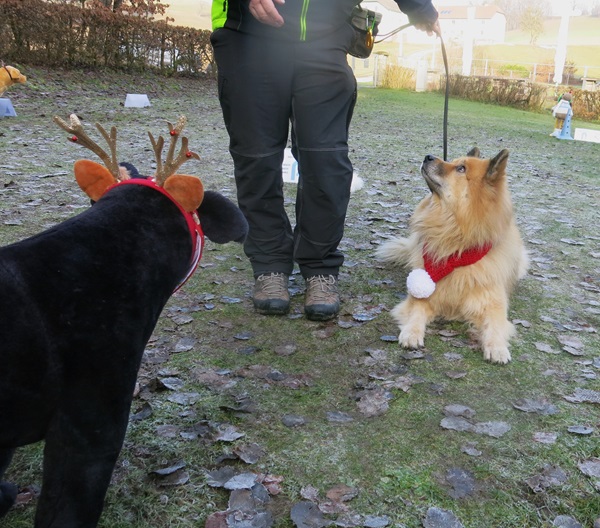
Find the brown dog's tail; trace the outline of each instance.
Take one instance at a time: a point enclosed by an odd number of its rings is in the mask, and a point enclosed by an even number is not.
[[[378,260],[401,266],[407,266],[411,260],[415,244],[413,239],[409,238],[398,237],[386,241],[377,248],[375,255]]]

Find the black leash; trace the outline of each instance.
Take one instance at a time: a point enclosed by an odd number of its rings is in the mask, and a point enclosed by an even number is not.
[[[449,80],[449,69],[446,48],[441,33],[437,34],[440,39],[442,55],[444,64],[446,82],[445,83],[444,112],[443,110],[443,157],[444,161],[447,161],[447,135],[448,113],[448,106],[450,85]],[[393,35],[411,26],[413,24],[408,23],[393,30],[386,34],[380,36],[379,40],[374,42],[375,44],[379,43]]]
[[[393,30],[386,34],[380,35],[380,39],[374,42],[375,44],[379,43],[388,38],[411,26],[412,26],[411,22],[401,26]]]
[[[443,157],[444,161],[447,161],[447,134],[448,112],[448,106],[450,85],[449,72],[448,62],[446,50],[443,39],[441,33],[437,35],[440,39],[443,60],[444,64],[446,81],[445,84],[444,110],[443,117]]]

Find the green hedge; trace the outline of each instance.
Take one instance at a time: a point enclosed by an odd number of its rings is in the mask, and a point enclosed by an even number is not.
[[[450,75],[450,94],[454,97],[475,101],[519,108],[535,111],[542,111],[554,105],[556,101],[548,97],[549,85],[534,83],[520,79],[513,79],[486,77],[470,77],[459,75]],[[573,95],[572,106],[575,117],[590,121],[600,121],[600,91],[586,91],[564,87],[559,93],[571,90]],[[445,91],[445,77],[441,81],[440,91]]]
[[[452,96],[469,100],[539,111],[543,107],[546,96],[546,86],[521,80],[487,77],[464,76],[455,74],[450,76],[449,80],[450,86],[450,92]],[[445,78],[442,79],[440,90],[445,91]]]
[[[574,115],[578,118],[591,121],[600,121],[600,91],[595,91],[573,90],[572,106]]]
[[[0,58],[6,63],[10,62],[59,67],[107,68],[134,71],[156,69],[168,74],[176,72],[191,74],[205,72],[213,67],[213,57],[209,31],[169,25],[166,21],[156,21],[113,11],[101,5],[85,8],[69,3],[51,3],[41,0],[0,0]]]

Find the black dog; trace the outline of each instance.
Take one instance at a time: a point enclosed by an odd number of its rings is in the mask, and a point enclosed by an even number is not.
[[[104,498],[126,431],[134,387],[143,352],[166,302],[194,265],[194,245],[201,244],[201,237],[178,201],[173,199],[183,184],[187,193],[187,176],[175,175],[165,181],[164,190],[147,181],[117,185],[102,196],[90,194],[95,203],[90,209],[38,235],[0,249],[0,480],[15,448],[45,439],[43,482],[35,519],[35,527],[74,528],[95,527],[101,514]],[[239,209],[223,195],[206,192],[197,213],[207,238],[221,242],[244,239],[248,227]],[[95,171],[108,170],[92,161],[76,162],[76,177],[81,185],[87,178],[96,183]],[[18,492],[13,484],[0,482],[0,518],[7,512]],[[197,190],[197,178],[190,184]]]

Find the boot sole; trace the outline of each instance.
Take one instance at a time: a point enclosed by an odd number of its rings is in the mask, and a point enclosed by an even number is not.
[[[330,308],[316,309],[312,307],[305,307],[305,315],[309,320],[316,321],[324,321],[332,319],[336,317],[339,313],[339,305],[336,310],[336,308]]]
[[[265,304],[255,302],[253,303],[256,312],[263,315],[285,315],[289,313],[290,308],[290,304],[283,302],[274,304],[272,301]]]

